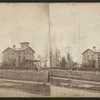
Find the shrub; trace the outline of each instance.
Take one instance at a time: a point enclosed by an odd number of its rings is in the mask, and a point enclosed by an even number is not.
[[[65,69],[66,67],[67,61],[66,63],[65,57],[62,57],[60,65],[61,65],[61,68]]]
[[[80,71],[94,71],[94,68],[88,67],[81,67],[77,69]]]

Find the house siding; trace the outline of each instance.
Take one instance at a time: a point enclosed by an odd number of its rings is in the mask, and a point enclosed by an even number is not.
[[[87,63],[89,59],[90,60],[95,60],[96,61],[95,64],[95,68],[100,68],[100,52],[94,52],[91,50],[87,50],[87,51],[83,53],[83,56],[82,63]]]
[[[33,50],[28,47],[28,48],[22,51],[15,51],[9,48],[4,51],[3,53],[2,62],[7,64],[8,65],[9,65],[13,62],[12,59],[15,59],[15,66],[19,66],[20,63],[22,63],[24,56],[26,60],[27,59],[34,60],[34,54]]]

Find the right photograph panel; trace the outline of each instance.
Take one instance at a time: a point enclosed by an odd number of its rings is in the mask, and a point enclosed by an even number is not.
[[[50,24],[50,56],[51,76],[51,96],[70,97],[100,97],[100,38],[99,40],[100,34],[100,4],[87,3],[53,3],[55,4],[51,3],[49,4]]]

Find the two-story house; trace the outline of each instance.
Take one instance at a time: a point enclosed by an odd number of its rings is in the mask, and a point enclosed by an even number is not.
[[[3,51],[3,59],[2,63],[5,65],[9,65],[20,66],[34,66],[34,62],[39,62],[41,62],[37,60],[37,61],[34,60],[34,55],[35,51],[29,46],[29,42],[24,42],[20,43],[21,45],[21,47],[20,48],[16,48],[15,44],[14,46],[13,44],[13,48],[8,47],[7,49]]]
[[[82,54],[83,56],[82,63],[86,63],[90,60],[95,60],[95,68],[100,68],[100,50],[96,50],[96,47],[94,45],[93,50],[89,49],[85,50]]]

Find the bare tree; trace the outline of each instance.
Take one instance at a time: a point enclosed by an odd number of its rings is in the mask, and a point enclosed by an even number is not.
[[[50,53],[50,59],[52,67],[52,68],[56,67],[54,68],[59,68],[60,66],[60,50],[59,49],[55,47],[56,48],[54,48],[50,51],[51,55]]]
[[[73,66],[73,61],[71,55],[71,50],[69,46],[67,46],[64,50],[67,56],[67,61],[68,65],[67,65],[69,69],[69,81],[70,79],[71,69]]]
[[[56,60],[56,67],[59,67],[60,65],[60,50],[56,48],[55,56]]]

